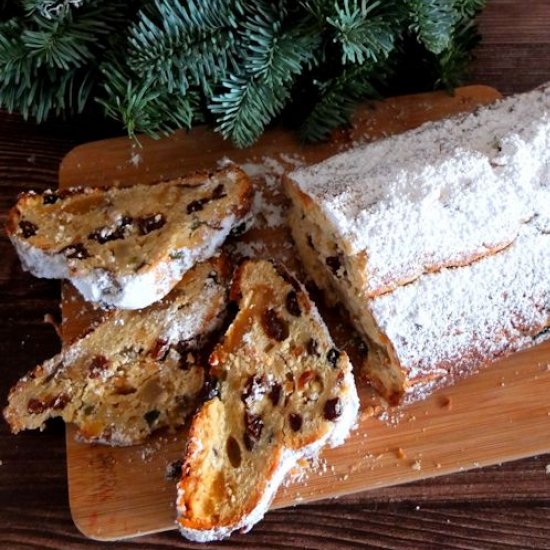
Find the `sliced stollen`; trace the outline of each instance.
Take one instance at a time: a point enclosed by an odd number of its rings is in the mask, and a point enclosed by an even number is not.
[[[205,379],[204,365],[199,364],[196,355],[197,347],[222,323],[226,310],[230,273],[226,257],[215,257],[192,268],[168,296],[146,309],[133,311],[121,310],[107,312],[103,320],[85,335],[63,349],[61,353],[37,367],[23,378],[12,388],[4,415],[14,434],[26,429],[43,429],[48,418],[59,417],[78,426],[77,439],[88,442],[98,442],[113,445],[130,445],[142,442],[152,432],[163,427],[174,428],[183,424],[188,414],[194,410]]]
[[[330,300],[344,303],[356,328],[370,344],[366,374],[390,403],[397,403],[403,395],[417,386],[416,395],[423,395],[418,383],[437,385],[512,350],[529,345],[548,322],[548,254],[544,253],[550,208],[550,87],[546,86],[526,94],[509,98],[470,114],[425,125],[416,130],[350,150],[312,167],[298,170],[285,177],[285,188],[294,203],[288,222],[310,278],[325,291]],[[507,280],[508,291],[500,284]]]
[[[9,214],[7,232],[21,259],[24,268],[39,277],[69,279],[87,300],[110,306],[127,309],[143,308],[165,296],[194,264],[212,256],[232,230],[242,225],[251,208],[253,189],[248,176],[234,164],[216,172],[205,172],[151,185],[139,185],[122,188],[78,188],[46,192],[40,195],[31,192],[22,195]]]
[[[184,537],[201,542],[223,539],[237,529],[248,530],[262,518],[285,475],[300,458],[313,456],[325,445],[337,446],[344,441],[356,419],[359,403],[350,362],[346,354],[337,350],[322,320],[303,287],[283,268],[262,260],[247,260],[237,271],[232,286],[232,296],[238,305],[238,312],[222,341],[210,356],[211,376],[217,381],[216,396],[205,403],[192,421],[187,449],[178,490],[178,525]]]

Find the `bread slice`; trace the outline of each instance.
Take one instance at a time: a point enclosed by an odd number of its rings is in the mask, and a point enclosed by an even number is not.
[[[227,303],[229,276],[227,261],[221,256],[202,263],[190,270],[167,297],[146,309],[134,311],[109,311],[101,322],[87,334],[63,349],[61,353],[34,369],[12,388],[4,415],[14,433],[27,429],[43,428],[47,418],[59,417],[78,426],[77,438],[87,442],[98,442],[113,445],[130,445],[142,442],[154,430],[166,426],[173,428],[183,424],[187,415],[193,411],[204,380],[204,368],[197,362],[195,351],[202,340],[222,322]]]
[[[215,396],[203,406],[192,421],[188,445],[178,489],[178,525],[185,538],[201,542],[225,538],[237,529],[248,530],[262,518],[285,475],[300,458],[315,455],[325,444],[336,446],[343,442],[355,421],[359,404],[350,362],[346,354],[337,350],[322,320],[303,287],[283,268],[263,260],[247,260],[237,271],[232,286],[232,297],[238,304],[239,312],[220,343],[210,356],[211,375],[217,382]]]
[[[25,268],[38,277],[69,279],[87,300],[106,306],[128,309],[143,308],[165,296],[194,264],[212,256],[232,230],[242,225],[251,208],[253,190],[249,177],[234,164],[216,172],[204,172],[152,185],[139,185],[123,188],[79,188],[57,191],[48,191],[41,195],[30,193],[23,194],[9,214],[7,232],[17,251]]]

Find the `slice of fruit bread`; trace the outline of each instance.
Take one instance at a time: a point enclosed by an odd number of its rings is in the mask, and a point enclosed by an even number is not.
[[[25,269],[39,277],[69,279],[86,300],[123,309],[136,309],[145,307],[165,296],[179,281],[185,272],[198,262],[213,256],[231,231],[242,226],[251,209],[253,190],[251,182],[247,175],[234,164],[216,172],[204,172],[152,185],[138,185],[122,188],[78,188],[46,192],[40,195],[31,192],[23,194],[10,212],[6,228]]]
[[[183,535],[189,539],[201,542],[225,538],[237,529],[248,530],[262,518],[285,475],[301,458],[314,456],[326,444],[336,446],[343,442],[356,420],[359,404],[350,362],[346,354],[336,349],[325,325],[303,287],[282,267],[263,260],[246,260],[237,270],[232,285],[231,296],[238,306],[238,312],[220,344],[213,351],[210,358],[210,376],[217,381],[217,395],[205,403],[193,419],[177,499],[178,525]]]
[[[230,275],[226,257],[216,257],[193,267],[165,299],[143,310],[107,312],[103,320],[88,333],[63,349],[61,353],[35,368],[12,388],[4,415],[14,433],[27,429],[43,428],[47,418],[59,417],[78,426],[77,438],[87,442],[98,442],[114,445],[128,445],[140,443],[153,431],[162,427],[174,428],[183,424],[187,416],[195,410],[205,377],[204,367],[196,359],[196,348],[223,320],[226,309]]]

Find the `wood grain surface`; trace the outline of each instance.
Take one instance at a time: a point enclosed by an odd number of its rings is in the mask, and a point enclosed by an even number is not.
[[[511,463],[363,493],[339,499],[270,512],[262,524],[246,535],[235,535],[227,542],[208,548],[269,548],[484,549],[550,548],[550,479],[546,473],[550,454]],[[114,543],[99,543],[84,538],[72,523],[68,504],[63,425],[55,422],[42,434],[30,433],[12,437],[4,423],[0,423],[0,549],[135,549],[198,548],[171,532]],[[506,93],[525,90],[550,79],[550,5],[547,0],[490,0],[481,20],[485,40],[479,49],[472,80],[494,86]],[[59,315],[58,305],[60,296],[58,283],[35,279],[21,271],[9,243],[2,235],[0,242],[0,400],[4,400],[10,385],[32,366],[56,352],[60,345],[54,330],[43,321],[45,314]],[[92,119],[37,127],[8,114],[0,114],[0,221],[4,223],[6,213],[20,191],[56,186],[59,161],[76,144],[112,135],[113,129]]]

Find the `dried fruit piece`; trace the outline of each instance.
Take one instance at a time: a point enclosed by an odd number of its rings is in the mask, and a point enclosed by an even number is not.
[[[230,235],[234,237],[242,235],[246,230],[247,228],[247,222],[243,222],[233,228],[230,232]]]
[[[309,355],[313,356],[317,356],[319,355],[318,350],[318,342],[314,338],[310,338],[306,346],[306,349]]]
[[[186,209],[188,214],[189,214],[203,210],[204,205],[208,203],[210,199],[206,198],[202,198],[202,199],[193,200],[188,204]]]
[[[181,475],[183,462],[180,458],[177,460],[172,462],[168,464],[166,468],[165,475],[165,479],[169,481],[174,481],[178,480]]]
[[[203,386],[199,395],[199,401],[206,401],[210,400],[219,395],[220,390],[219,386],[219,382],[217,378],[207,375],[204,382]]]
[[[338,275],[338,273],[341,267],[341,261],[339,256],[328,256],[325,261],[326,265],[330,268],[333,273],[333,274]]]
[[[31,398],[28,402],[27,407],[29,414],[40,414],[44,412],[48,407],[47,407],[46,403],[41,400],[35,398]]]
[[[232,467],[237,468],[241,465],[242,459],[240,446],[237,440],[233,436],[229,436],[227,440],[226,449],[227,454]]]
[[[336,368],[338,360],[340,356],[340,351],[335,348],[331,348],[327,353],[327,359],[329,363],[331,363],[334,368]]]
[[[267,335],[275,340],[280,342],[285,340],[289,335],[289,330],[288,323],[278,315],[278,314],[274,309],[270,308],[264,312],[262,316],[263,328]]]
[[[106,369],[109,363],[108,359],[102,355],[98,355],[93,358],[89,368],[88,369],[88,376],[93,379],[98,378]]]
[[[166,220],[165,216],[161,213],[157,213],[141,217],[137,219],[138,228],[141,235],[147,235],[153,231],[162,228],[166,224]]]
[[[250,376],[241,395],[241,399],[248,407],[255,401],[259,399],[264,395],[266,391],[265,380],[265,376]]]
[[[61,393],[52,400],[49,404],[54,410],[60,410],[64,409],[66,405],[70,402],[70,398],[67,394],[63,393]]]
[[[297,385],[298,389],[301,389],[307,384],[315,378],[316,374],[313,370],[308,370],[303,372],[300,376],[298,380],[298,384]]]
[[[60,198],[57,193],[51,190],[46,190],[43,195],[43,204],[46,205],[50,205],[56,203],[59,199]]]
[[[333,421],[341,415],[342,411],[342,405],[340,399],[337,397],[332,399],[327,400],[324,407],[324,416],[326,420]]]
[[[301,428],[303,423],[303,419],[301,415],[297,413],[290,413],[288,417],[289,421],[289,424],[292,430],[295,432],[299,431]]]
[[[27,220],[23,220],[19,222],[19,226],[22,232],[24,238],[29,238],[35,235],[38,229],[37,225]]]
[[[274,383],[270,391],[269,396],[270,399],[273,405],[273,406],[277,406],[279,404],[282,391],[282,385],[276,382],[277,383]]]
[[[149,351],[149,355],[153,360],[158,361],[164,361],[168,354],[169,350],[168,341],[165,339],[160,339],[160,338],[155,341],[153,348]]]
[[[244,415],[245,433],[243,437],[243,440],[247,449],[250,451],[252,450],[255,444],[259,439],[261,435],[263,428],[263,422],[262,418],[258,415],[252,414],[247,411],[245,411]]]
[[[133,218],[129,216],[123,216],[118,223],[115,228],[109,227],[107,226],[99,228],[88,235],[88,239],[97,241],[100,244],[104,244],[110,241],[124,239],[127,235],[127,227],[133,223]]]
[[[296,291],[292,290],[287,294],[286,301],[286,308],[288,312],[292,315],[296,317],[300,317],[301,313],[301,309],[299,305]]]
[[[226,197],[227,195],[225,192],[225,188],[223,183],[219,183],[214,189],[212,193],[211,197],[213,200],[217,200]]]
[[[81,243],[75,243],[65,247],[60,250],[60,253],[63,253],[69,259],[85,259],[90,257],[89,253],[85,246]]]
[[[156,420],[157,420],[160,415],[160,411],[156,410],[147,411],[149,412],[145,413],[144,418],[149,426],[152,426]]]

